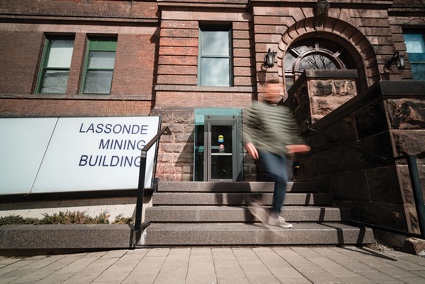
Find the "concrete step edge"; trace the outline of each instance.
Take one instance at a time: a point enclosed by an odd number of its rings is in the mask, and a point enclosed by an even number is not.
[[[264,226],[260,224],[232,224],[222,223],[213,225],[196,223],[190,224],[177,224],[168,223],[164,224],[154,224],[150,226],[144,231],[142,239],[138,244],[143,246],[168,245],[297,245],[301,244],[306,245],[332,244],[337,245],[342,245],[353,244],[362,245],[374,242],[373,231],[368,228],[360,228],[346,225],[339,223],[294,223],[294,228],[286,229],[268,226]]]
[[[188,182],[181,181],[177,182],[171,181],[159,181],[157,192],[273,192],[274,186],[274,182],[200,182],[186,181]],[[288,182],[287,187],[287,192],[318,192],[318,184],[313,182]]]
[[[146,208],[145,220],[153,222],[238,222],[259,222],[250,212],[248,207],[216,206],[159,206],[155,207]],[[293,206],[285,206],[283,210],[282,215],[285,219],[291,222],[312,222],[347,221],[351,219],[350,209],[341,209],[333,207]]]
[[[254,193],[171,193],[167,192],[163,193],[157,192],[153,195],[153,206],[164,205],[240,205],[246,205],[250,203],[253,198],[266,205],[270,205],[272,201],[272,193],[252,194]],[[287,193],[285,200],[285,205],[332,205],[332,195],[325,193]]]

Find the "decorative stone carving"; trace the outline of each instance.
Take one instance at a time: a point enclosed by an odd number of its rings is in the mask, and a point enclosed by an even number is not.
[[[330,6],[327,0],[318,0],[313,9],[313,12],[315,16],[315,27],[316,29],[322,27],[328,14],[329,8]]]
[[[288,92],[289,95],[285,103],[288,107],[292,109],[298,122],[301,131],[305,130],[306,124],[312,123],[313,124],[357,95],[356,79],[358,76],[357,70],[327,70],[307,69],[296,81]]]
[[[357,93],[354,80],[347,79],[343,80],[336,79],[322,80],[318,80],[310,79],[307,83],[310,100],[311,122],[314,123],[334,110],[355,96]]]
[[[310,81],[309,87],[310,93],[316,96],[355,96],[355,83],[351,80],[327,80],[323,81],[321,80],[319,81]]]

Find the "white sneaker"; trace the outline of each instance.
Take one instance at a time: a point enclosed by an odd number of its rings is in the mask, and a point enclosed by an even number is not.
[[[269,218],[269,215],[265,209],[261,207],[259,203],[255,202],[252,202],[250,205],[249,209],[250,213],[258,219],[261,223],[266,224]]]
[[[279,215],[275,214],[271,214],[269,218],[268,219],[268,225],[274,226],[278,226],[284,228],[292,228],[293,226],[291,223],[287,223],[284,218]]]

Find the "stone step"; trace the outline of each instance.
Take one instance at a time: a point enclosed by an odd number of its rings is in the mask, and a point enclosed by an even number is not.
[[[154,192],[153,197],[153,206],[168,205],[230,205],[237,206],[250,204],[247,200],[254,198],[257,199],[262,203],[269,206],[272,202],[272,193],[261,193],[257,194],[249,193],[194,193],[180,192],[176,193],[172,192]],[[330,205],[332,204],[332,195],[324,193],[287,193],[284,205]]]
[[[273,192],[274,183],[270,182],[193,182],[189,181],[185,182],[161,181],[158,184],[157,192],[247,192]],[[309,182],[288,182],[287,187],[287,192],[318,192],[318,188],[317,183]]]
[[[277,227],[265,226],[258,223],[247,224],[245,223],[153,223],[145,229],[137,246],[168,246],[221,245],[362,245],[374,242],[373,234],[371,229],[355,227],[339,223],[293,223],[293,228],[285,229]]]
[[[154,207],[146,208],[145,220],[151,222],[257,222],[256,218],[250,213],[248,207],[211,206],[156,206]],[[295,206],[285,206],[282,215],[288,222],[337,222],[349,220],[351,212],[347,209],[341,209],[333,207]]]

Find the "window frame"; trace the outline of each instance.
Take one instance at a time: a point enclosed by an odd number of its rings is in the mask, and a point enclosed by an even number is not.
[[[207,25],[203,24],[199,26],[199,30],[198,35],[199,35],[198,48],[198,86],[205,87],[234,87],[233,61],[233,46],[232,42],[233,38],[232,28],[230,24],[220,25]],[[202,71],[202,58],[226,58],[229,60],[228,71],[229,72],[228,79],[229,84],[224,86],[225,85],[202,85],[202,79],[205,75]],[[213,32],[224,32],[222,31],[228,32],[228,56],[218,55],[212,55],[206,56],[202,54],[203,34],[204,31]]]
[[[66,35],[57,36],[53,35],[45,36],[42,57],[40,62],[39,71],[36,83],[35,92],[36,94],[51,95],[61,95],[65,94],[68,86],[69,75],[71,67],[73,54],[74,52],[75,36],[71,35],[66,36]],[[73,42],[71,59],[68,67],[48,67],[47,65],[50,58],[51,50],[52,45],[54,40],[70,40]],[[59,92],[49,93],[51,92],[42,92],[43,84],[45,76],[47,70],[68,71],[68,76],[67,81],[64,92],[59,93]]]
[[[404,30],[403,33],[403,37],[406,48],[406,52],[408,56],[410,65],[410,69],[412,73],[412,79],[415,80],[425,80],[420,77],[418,79],[416,70],[415,72],[416,66],[423,66],[424,70],[425,68],[425,50],[421,53],[408,52],[407,47],[405,35],[408,34],[414,34],[421,35],[422,37],[422,42],[425,47],[425,31],[421,30],[417,30],[411,29],[413,30]],[[412,61],[413,57],[412,54],[418,54],[422,55],[420,57],[424,59],[424,61],[417,61],[419,62]],[[423,74],[422,77],[424,77]]]
[[[346,49],[337,43],[331,43],[328,39],[308,38],[296,42],[289,47],[283,59],[284,65],[284,74],[285,84],[287,91],[299,77],[303,73],[304,69],[300,69],[301,62],[306,58],[312,55],[322,56],[332,62],[337,68],[335,69],[347,69],[351,68],[351,62],[347,57],[348,53]],[[293,58],[292,64],[289,69],[286,65],[287,56],[292,56]],[[298,51],[297,48],[304,47],[308,47],[309,45],[313,48]]]
[[[87,38],[87,46],[85,54],[84,66],[83,68],[81,84],[81,94],[86,95],[111,95],[112,87],[113,76],[115,68],[115,64],[117,47],[117,43],[118,41],[117,36],[91,36]],[[109,88],[109,93],[93,92],[86,92],[87,76],[91,71],[111,71],[111,82]],[[99,68],[89,67],[90,63],[90,55],[92,51],[109,52],[115,52],[114,62],[114,66],[111,68]],[[108,41],[110,46],[107,47]]]

